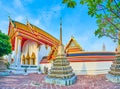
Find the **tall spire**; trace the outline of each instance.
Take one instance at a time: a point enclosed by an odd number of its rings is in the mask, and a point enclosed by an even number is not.
[[[63,56],[65,56],[64,49],[64,45],[62,43],[62,18],[60,18],[60,43],[58,49],[58,53],[56,54],[60,56],[56,56],[61,58],[61,54]]]
[[[60,46],[62,43],[62,18],[60,18]]]
[[[102,51],[106,51],[106,48],[104,43],[103,42]]]

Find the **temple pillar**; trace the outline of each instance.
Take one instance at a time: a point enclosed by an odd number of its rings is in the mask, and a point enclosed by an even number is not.
[[[40,49],[38,45],[37,49],[37,53],[36,57],[34,61],[34,64],[38,66],[39,64],[39,51]]]
[[[21,64],[21,59],[20,61],[21,57],[21,47],[22,37],[18,36],[15,38],[15,55],[16,53],[15,58],[15,63],[16,67],[20,66]]]
[[[38,49],[38,62],[40,62],[41,55],[40,57],[40,55],[41,45],[39,45]],[[35,63],[36,61],[37,59],[35,59]],[[38,65],[39,65],[39,64],[38,63]]]

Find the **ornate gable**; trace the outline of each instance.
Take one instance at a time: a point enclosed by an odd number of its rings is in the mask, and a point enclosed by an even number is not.
[[[73,35],[70,40],[66,46],[65,49],[66,53],[77,53],[83,51],[83,49],[82,48],[74,38]]]

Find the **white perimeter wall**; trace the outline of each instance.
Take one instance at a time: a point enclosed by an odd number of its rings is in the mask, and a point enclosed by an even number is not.
[[[112,61],[107,61],[103,62],[70,62],[70,67],[71,65],[76,75],[80,74],[82,75],[89,74],[87,75],[91,74],[90,75],[100,74],[104,74],[108,73],[108,72],[110,69],[110,67],[112,63]],[[39,65],[41,66],[42,73],[44,69],[44,66],[48,67],[49,70],[51,67],[51,63],[46,63],[44,64]]]
[[[48,70],[52,68],[51,67],[52,63],[43,63],[45,64],[40,64],[42,74],[43,72],[44,74],[44,67],[48,67]]]
[[[112,63],[111,61],[108,61],[104,62],[71,62],[70,65],[71,65],[73,69],[76,74],[104,74],[108,72]]]

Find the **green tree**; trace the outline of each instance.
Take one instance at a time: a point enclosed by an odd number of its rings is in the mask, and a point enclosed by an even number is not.
[[[0,57],[4,56],[2,55],[6,55],[10,53],[11,53],[11,45],[9,40],[9,36],[6,35],[0,31]]]
[[[97,36],[99,37],[97,38],[100,38],[104,36],[109,37],[116,42],[117,40],[120,44],[120,37],[119,39],[118,34],[120,31],[120,0],[80,0],[80,2],[79,3],[83,5],[87,5],[88,9],[88,15],[90,15],[92,17],[96,17],[96,21],[98,26],[98,29],[96,29],[95,34]],[[67,7],[72,8],[73,8],[77,5],[77,1],[75,0],[63,0],[63,3],[68,5],[67,6]]]

